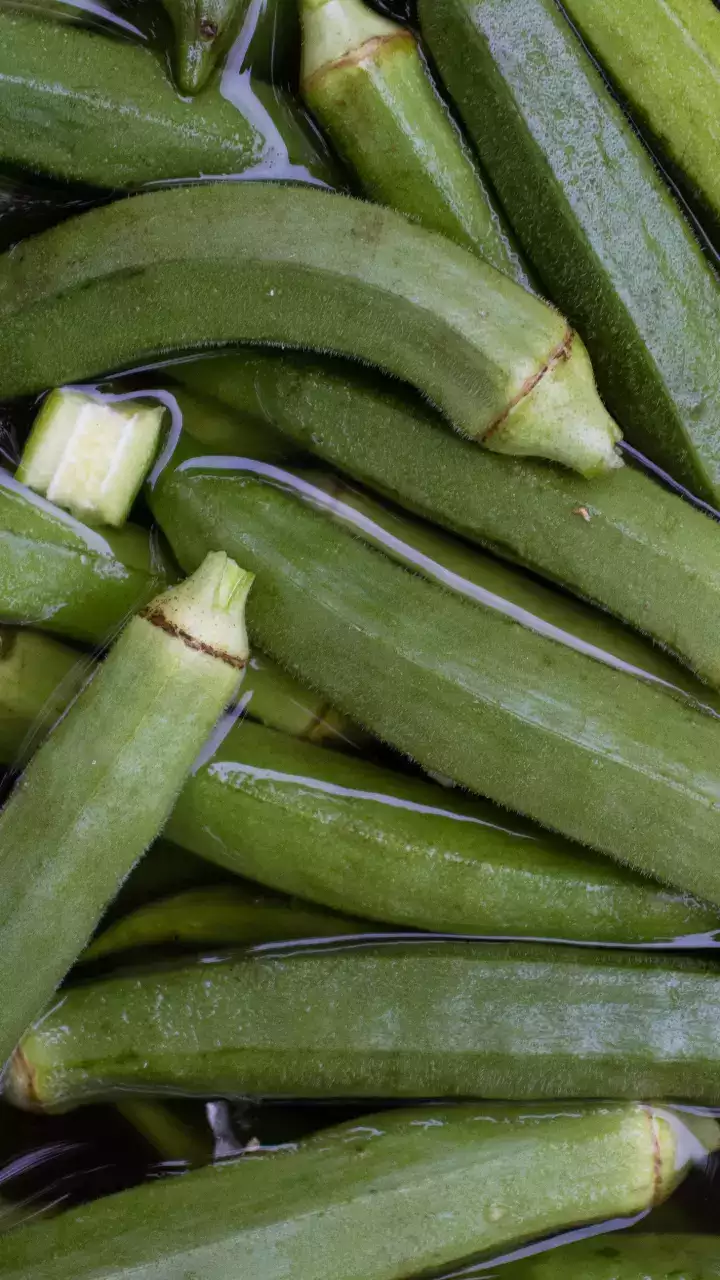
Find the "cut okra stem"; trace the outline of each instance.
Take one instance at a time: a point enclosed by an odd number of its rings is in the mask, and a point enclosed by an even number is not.
[[[104,663],[31,762],[0,815],[0,983],[4,992],[0,1020],[0,1063],[5,1061],[21,1033],[47,1000],[83,948],[108,903],[132,867],[160,831],[186,775],[223,709],[235,696],[248,656],[244,617],[245,603],[253,578],[222,553],[210,553],[190,579],[158,597],[129,623]]]
[[[16,475],[17,480],[90,524],[109,524],[117,527],[124,524],[156,453],[165,411],[163,406],[144,405],[133,399],[112,403],[82,392],[62,389],[52,392],[45,401],[26,443]]]
[[[432,82],[412,31],[379,15],[361,0],[302,0],[301,15],[303,32],[301,93],[336,148],[357,175],[367,196],[406,214],[428,228],[439,232],[472,250],[525,287],[531,287],[531,277],[485,179],[473,159]]]

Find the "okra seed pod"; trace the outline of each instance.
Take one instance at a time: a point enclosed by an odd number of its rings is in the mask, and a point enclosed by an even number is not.
[[[211,553],[192,577],[159,597],[129,623],[109,655],[29,765],[0,815],[0,878],[4,887],[0,907],[0,982],[5,993],[0,1014],[0,1062],[4,1062],[22,1032],[82,950],[113,894],[163,826],[188,769],[227,703],[234,697],[248,656],[243,610],[252,579],[223,553]]]

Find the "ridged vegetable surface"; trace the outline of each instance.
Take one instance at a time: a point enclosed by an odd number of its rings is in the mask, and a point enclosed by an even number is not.
[[[706,900],[720,902],[720,879],[716,854],[720,830],[720,774],[716,768],[720,731],[717,718],[675,700],[675,696],[525,626],[519,618],[414,575],[368,544],[325,512],[332,502],[323,491],[281,469],[243,459],[197,460],[165,473],[151,495],[153,509],[185,569],[199,562],[208,546],[223,546],[249,564],[258,577],[248,616],[253,640],[355,719],[421,763],[490,798]]]
[[[21,244],[0,258],[0,397],[12,396],[130,365],[161,354],[247,341],[333,351],[372,363],[416,386],[438,405],[457,430],[498,451],[549,456],[590,474],[622,465],[613,447],[620,434],[598,399],[586,350],[555,311],[473,255],[387,209],[311,189],[260,183],[221,183],[154,192],[94,210]]]
[[[720,292],[716,275],[659,172],[554,0],[421,0],[420,15],[424,37],[521,244],[550,298],[566,313],[589,347],[603,397],[632,442],[680,481],[716,505],[720,497]],[[643,26],[636,38],[655,43]],[[683,69],[671,69],[681,83]]]
[[[635,1213],[665,1197],[684,1170],[674,1168],[683,1128],[671,1114],[641,1105],[569,1108],[557,1104],[551,1114],[483,1105],[450,1109],[434,1107],[369,1116],[307,1138],[291,1148],[263,1152],[179,1178],[167,1178],[62,1214],[55,1222],[18,1231],[0,1239],[0,1267],[5,1280],[26,1280],[30,1274],[49,1280],[223,1280],[242,1272],[275,1280],[391,1280],[420,1271],[442,1269],[517,1240],[552,1231],[572,1223]],[[691,1137],[691,1150],[702,1151],[700,1141]]]
[[[320,1098],[479,1097],[518,1100],[576,1098],[672,1098],[716,1106],[720,1097],[720,1034],[717,1017],[720,977],[713,962],[538,944],[416,942],[313,944],[185,963],[179,968],[121,974],[69,989],[23,1038],[10,1064],[5,1087],[10,1100],[24,1107],[61,1110],[133,1089],[148,1093],[173,1090],[190,1095]]]
[[[488,1279],[497,1280],[713,1280],[720,1275],[720,1239],[711,1235],[635,1235],[622,1231],[605,1234],[531,1255],[527,1259],[504,1265],[494,1273],[491,1267]]]

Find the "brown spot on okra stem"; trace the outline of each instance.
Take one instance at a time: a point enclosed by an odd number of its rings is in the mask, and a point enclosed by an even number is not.
[[[411,31],[403,30],[389,34],[371,37],[357,48],[351,51],[334,61],[325,63],[303,82],[303,90],[311,90],[314,81],[325,74],[330,69],[334,70],[347,66],[354,66],[375,57],[378,52],[394,44],[400,45],[417,44]]]
[[[201,38],[208,40],[212,40],[216,38],[218,34],[218,28],[216,24],[209,20],[203,20],[200,25],[199,30]]]
[[[189,648],[215,658],[239,670],[243,670],[247,665],[248,658],[240,658],[199,640],[182,628],[168,620],[162,612],[149,606],[141,611],[139,616],[168,634],[180,640]]]
[[[518,393],[510,401],[506,407],[489,426],[482,437],[483,444],[495,433],[508,417],[511,411],[525,398],[531,393],[545,375],[551,372],[562,361],[569,359],[574,338],[574,331],[568,327],[562,339],[551,352],[547,360],[541,368],[524,381]]]

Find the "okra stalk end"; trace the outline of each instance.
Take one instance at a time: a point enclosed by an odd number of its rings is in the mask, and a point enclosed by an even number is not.
[[[620,468],[624,462],[615,448],[623,435],[604,407],[597,392],[587,351],[577,334],[569,329],[563,340],[540,371],[525,383],[520,393],[501,416],[490,427],[481,440],[483,445],[492,451],[520,456],[540,457],[566,466],[589,478]]]
[[[245,604],[254,579],[253,574],[242,569],[223,552],[210,552],[196,571],[179,585],[155,598],[142,614],[150,622],[198,649],[240,668],[246,666],[249,650],[245,619]]]
[[[353,55],[370,42],[396,36],[406,30],[398,24],[386,19],[359,0],[301,0],[300,11],[303,35],[302,46],[301,81],[304,89],[309,80],[321,69]]]

